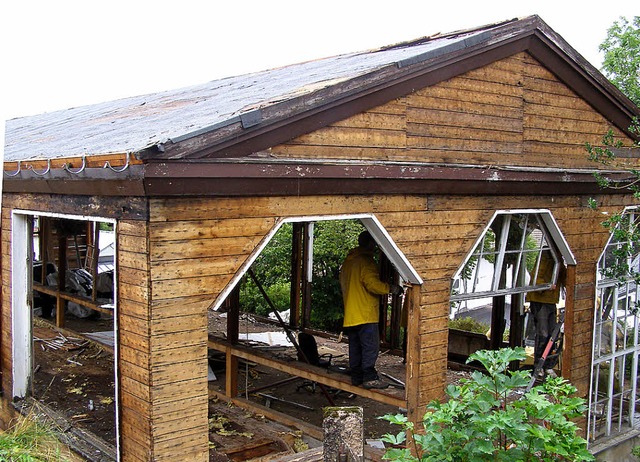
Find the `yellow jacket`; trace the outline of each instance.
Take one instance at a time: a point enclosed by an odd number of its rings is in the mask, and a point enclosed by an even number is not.
[[[563,264],[560,264],[556,285],[552,288],[546,290],[527,293],[526,300],[530,302],[535,302],[549,304],[555,304],[559,303],[560,291],[565,282],[565,268]],[[536,284],[550,283],[553,274],[554,260],[551,258],[545,258],[544,255],[540,262]]]
[[[377,266],[373,258],[373,252],[361,247],[357,247],[349,252],[342,266],[340,274],[340,282],[343,294],[344,312],[344,319],[343,326],[347,327],[370,323],[377,323],[379,319],[379,296],[390,293],[390,284],[380,281]]]

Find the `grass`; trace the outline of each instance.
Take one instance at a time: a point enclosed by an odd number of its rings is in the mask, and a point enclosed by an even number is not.
[[[66,462],[72,460],[65,455],[66,448],[63,450],[59,441],[58,441],[52,428],[44,424],[37,422],[31,413],[30,414],[25,416],[20,416],[13,421],[11,427],[5,432],[0,431],[0,460],[10,462]]]

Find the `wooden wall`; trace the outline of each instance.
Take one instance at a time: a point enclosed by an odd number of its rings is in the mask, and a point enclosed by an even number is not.
[[[586,158],[585,141],[597,145],[610,127],[606,120],[528,54],[522,53],[435,85],[331,125],[271,149],[273,156],[288,158],[385,160],[484,165],[580,168],[598,168]],[[613,130],[619,137],[626,138],[617,130]]]
[[[460,196],[382,196],[374,198],[364,196],[342,197],[318,196],[311,197],[231,198],[152,200],[150,224],[153,310],[160,306],[169,311],[184,312],[190,319],[181,328],[197,348],[180,358],[190,373],[186,374],[196,396],[203,377],[206,348],[200,344],[206,340],[206,309],[224,288],[250,253],[280,217],[374,213],[424,280],[421,292],[416,335],[419,348],[417,390],[408,391],[417,394],[416,401],[421,410],[432,400],[442,397],[446,378],[449,304],[451,278],[496,210],[531,208],[550,209],[577,260],[574,311],[567,316],[573,335],[567,342],[570,347],[569,377],[584,396],[588,392],[596,263],[609,235],[601,225],[602,211],[617,212],[634,201],[630,196],[601,196],[602,208],[597,213],[586,207],[588,197],[566,196],[545,196],[542,191],[523,197],[507,196],[480,197]],[[175,280],[166,283],[177,287],[170,290],[163,286],[173,275]],[[155,300],[156,287],[163,301]],[[181,267],[190,268],[188,272],[176,272]],[[194,416],[194,435],[197,426]]]
[[[2,349],[1,353],[3,408],[10,415],[12,387],[11,284],[11,212],[15,209],[79,216],[91,216],[118,220],[118,252],[117,256],[118,278],[118,323],[120,327],[120,357],[117,365],[120,388],[120,411],[123,454],[123,461],[134,460],[149,460],[152,451],[149,418],[150,402],[148,366],[150,362],[144,355],[148,350],[150,324],[147,305],[140,303],[148,294],[149,280],[146,247],[147,200],[143,198],[95,198],[83,196],[66,196],[23,194],[4,194],[2,204],[2,291]]]

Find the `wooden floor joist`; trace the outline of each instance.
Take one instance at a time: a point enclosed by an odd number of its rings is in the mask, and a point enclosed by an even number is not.
[[[352,385],[347,377],[339,374],[331,374],[324,371],[323,369],[300,362],[293,364],[278,360],[263,353],[258,352],[253,349],[239,345],[231,345],[227,342],[221,339],[210,337],[208,341],[209,348],[223,352],[234,357],[254,362],[303,379],[323,384],[330,387],[352,393],[379,402],[401,408],[407,408],[406,400],[378,390],[371,390]]]

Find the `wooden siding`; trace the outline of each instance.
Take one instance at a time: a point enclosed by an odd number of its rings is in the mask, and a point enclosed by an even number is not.
[[[152,281],[162,300],[153,302],[154,310],[179,311],[186,301],[193,300],[193,311],[188,310],[189,322],[174,321],[173,327],[189,334],[166,343],[158,343],[159,352],[190,347],[182,359],[195,388],[192,395],[198,396],[196,382],[203,380],[197,365],[204,362],[206,349],[197,350],[206,339],[205,312],[265,235],[279,219],[287,217],[360,213],[374,213],[424,280],[420,296],[418,340],[418,406],[425,406],[429,401],[442,397],[446,376],[449,300],[451,278],[496,210],[525,208],[550,209],[577,260],[574,313],[568,313],[574,334],[567,372],[583,395],[587,393],[591,350],[591,332],[596,261],[609,235],[600,223],[602,214],[586,208],[587,197],[565,196],[545,196],[542,190],[538,195],[523,197],[507,196],[485,197],[453,196],[391,196],[372,198],[366,196],[338,197],[319,196],[304,198],[282,197],[262,198],[151,200]],[[601,196],[602,211],[618,211],[634,202],[630,196]],[[167,286],[162,282],[178,274],[174,268],[191,268],[182,278]],[[224,223],[219,229],[199,229],[198,233],[190,231],[203,223],[215,226]],[[153,252],[160,247],[171,248],[171,252]],[[234,226],[235,220],[241,220],[244,226]],[[156,236],[163,240],[154,243]]]
[[[272,148],[270,153],[277,157],[288,158],[414,161],[435,163],[564,168],[598,168],[586,158],[585,141],[598,146],[611,124],[527,53],[522,53],[424,89],[420,89],[409,95]],[[628,140],[620,131],[613,129],[618,138]]]
[[[148,305],[144,300],[144,288],[148,286],[146,221],[138,220],[147,216],[145,199],[131,198],[122,199],[26,194],[4,194],[2,206],[2,247],[3,251],[2,268],[2,363],[4,401],[8,409],[12,391],[11,319],[11,212],[15,209],[46,213],[54,213],[115,219],[122,219],[118,224],[118,268],[119,290],[118,294],[119,352],[118,366],[120,398],[120,427],[123,461],[149,461],[151,452],[149,372],[148,345],[149,341],[148,314]]]

